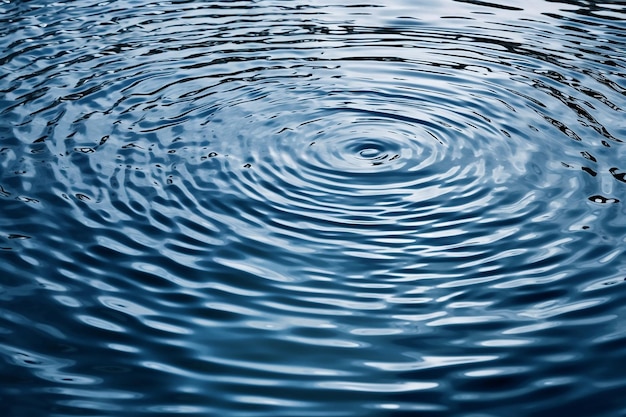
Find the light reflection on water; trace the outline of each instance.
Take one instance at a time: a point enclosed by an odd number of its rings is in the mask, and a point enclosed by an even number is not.
[[[292,1],[223,2],[71,1],[50,3],[35,1],[5,1],[0,7],[0,257],[1,398],[7,416],[166,415],[377,416],[622,415],[625,380],[618,364],[624,361],[625,209],[624,9],[616,3],[538,1],[509,4],[472,1],[300,3]]]

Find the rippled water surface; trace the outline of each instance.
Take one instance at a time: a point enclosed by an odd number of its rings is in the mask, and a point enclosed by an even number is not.
[[[105,1],[2,0],[0,6],[0,402],[3,416],[394,416],[626,416],[626,71],[626,8],[622,2],[516,0],[505,4],[468,0],[409,0]]]

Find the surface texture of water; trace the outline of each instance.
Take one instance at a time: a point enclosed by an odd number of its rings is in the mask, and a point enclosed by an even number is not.
[[[0,402],[3,416],[387,416],[626,416],[626,117],[626,10],[621,2],[568,1],[514,1],[501,5],[480,1],[277,1],[4,1],[0,5]]]

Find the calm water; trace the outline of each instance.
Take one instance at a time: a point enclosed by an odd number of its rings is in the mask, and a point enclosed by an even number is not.
[[[102,1],[3,0],[0,4],[0,406],[5,417],[126,416],[472,416],[626,416],[626,9],[623,2],[565,1],[514,1],[501,5],[484,1],[424,0]]]

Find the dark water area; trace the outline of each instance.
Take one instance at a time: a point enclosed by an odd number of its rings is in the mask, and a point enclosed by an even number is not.
[[[87,1],[0,1],[0,415],[9,417],[126,416],[466,416],[626,416],[626,7],[623,2],[564,1],[329,1]]]

